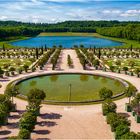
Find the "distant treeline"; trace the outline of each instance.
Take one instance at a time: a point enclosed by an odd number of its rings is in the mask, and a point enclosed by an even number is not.
[[[117,27],[107,27],[99,28],[95,31],[102,35],[112,37],[125,38],[129,40],[135,40],[140,41],[140,24],[130,24],[124,27],[123,26]]]
[[[129,39],[138,40],[139,40],[140,28],[140,22],[129,22],[111,21],[68,21],[54,24],[42,23],[43,24],[39,23],[35,24],[36,23],[25,23],[13,21],[0,21],[0,40],[5,40],[11,37],[24,36],[34,36],[42,32],[86,32],[93,33],[97,32],[103,35],[115,37],[121,37]]]

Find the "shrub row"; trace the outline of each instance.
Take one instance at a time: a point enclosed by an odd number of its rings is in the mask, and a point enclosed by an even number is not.
[[[47,53],[44,54],[42,58],[39,59],[38,64],[40,67],[43,67],[47,62],[52,54],[54,53],[55,49],[56,48],[54,48],[50,49]]]
[[[53,66],[52,65],[52,70],[54,70],[58,60],[59,56],[61,52],[61,48],[58,48],[53,56],[52,55],[51,62]]]
[[[4,94],[0,94],[0,127],[2,125],[6,125],[8,122],[8,117],[11,110],[12,112],[12,102],[10,100],[9,96],[8,96]]]
[[[67,58],[67,63],[69,67],[72,66],[73,62],[70,55],[68,55]]]
[[[37,89],[32,89],[32,91],[31,89],[27,95],[28,102],[28,106],[26,107],[26,111],[22,116],[19,122],[19,126],[20,130],[17,138],[20,139],[30,139],[31,132],[32,132],[35,127],[37,121],[37,117],[40,113],[40,107],[41,109],[40,105],[43,99],[44,100],[46,96],[46,93],[45,95],[44,91]]]
[[[86,60],[84,55],[82,54],[81,53],[79,50],[80,49],[75,47],[75,50],[79,59],[81,64],[83,67],[84,70],[86,68],[87,60]]]
[[[137,134],[133,132],[130,131],[130,124],[131,124],[129,120],[124,116],[123,116],[120,114],[116,113],[116,109],[117,107],[115,103],[114,102],[113,103],[111,99],[107,99],[103,102],[102,107],[103,115],[107,116],[106,117],[106,120],[109,125],[110,123],[111,129],[111,131],[114,132],[115,136],[115,139],[140,139],[140,135],[139,133]]]

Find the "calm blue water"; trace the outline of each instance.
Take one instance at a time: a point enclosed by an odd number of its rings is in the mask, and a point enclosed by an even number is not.
[[[85,46],[86,47],[91,47],[89,46],[94,47],[94,46],[99,47],[108,47],[121,46],[122,44],[122,43],[106,39],[99,38],[93,37],[87,37],[75,36],[77,37],[73,36],[45,36],[41,37],[36,37],[25,40],[17,41],[11,43],[12,45],[17,46],[32,48],[33,47],[40,47],[45,45],[46,43],[47,47],[57,46],[61,45],[66,48],[70,48],[74,46],[75,45],[81,45],[81,44]]]

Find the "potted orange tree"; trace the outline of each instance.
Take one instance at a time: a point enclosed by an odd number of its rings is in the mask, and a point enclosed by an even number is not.
[[[131,97],[134,96],[135,96],[136,90],[136,88],[135,87],[131,85],[132,86],[130,86],[125,89],[125,93],[126,97],[130,98],[129,99],[129,102],[125,104],[125,109],[127,112],[131,112],[132,110],[131,101]]]

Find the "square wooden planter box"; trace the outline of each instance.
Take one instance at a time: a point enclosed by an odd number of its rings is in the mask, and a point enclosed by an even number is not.
[[[2,119],[0,125],[7,125],[8,123],[8,115],[7,117]]]
[[[132,115],[135,116],[136,114],[136,112],[134,111],[132,111]]]
[[[138,123],[140,123],[140,115],[137,115],[136,113],[135,117],[135,121]]]
[[[128,103],[126,103],[125,106],[125,111],[130,112],[132,111],[132,108],[130,104]]]
[[[12,104],[12,110],[10,111],[15,112],[17,109],[17,105],[16,104]]]

